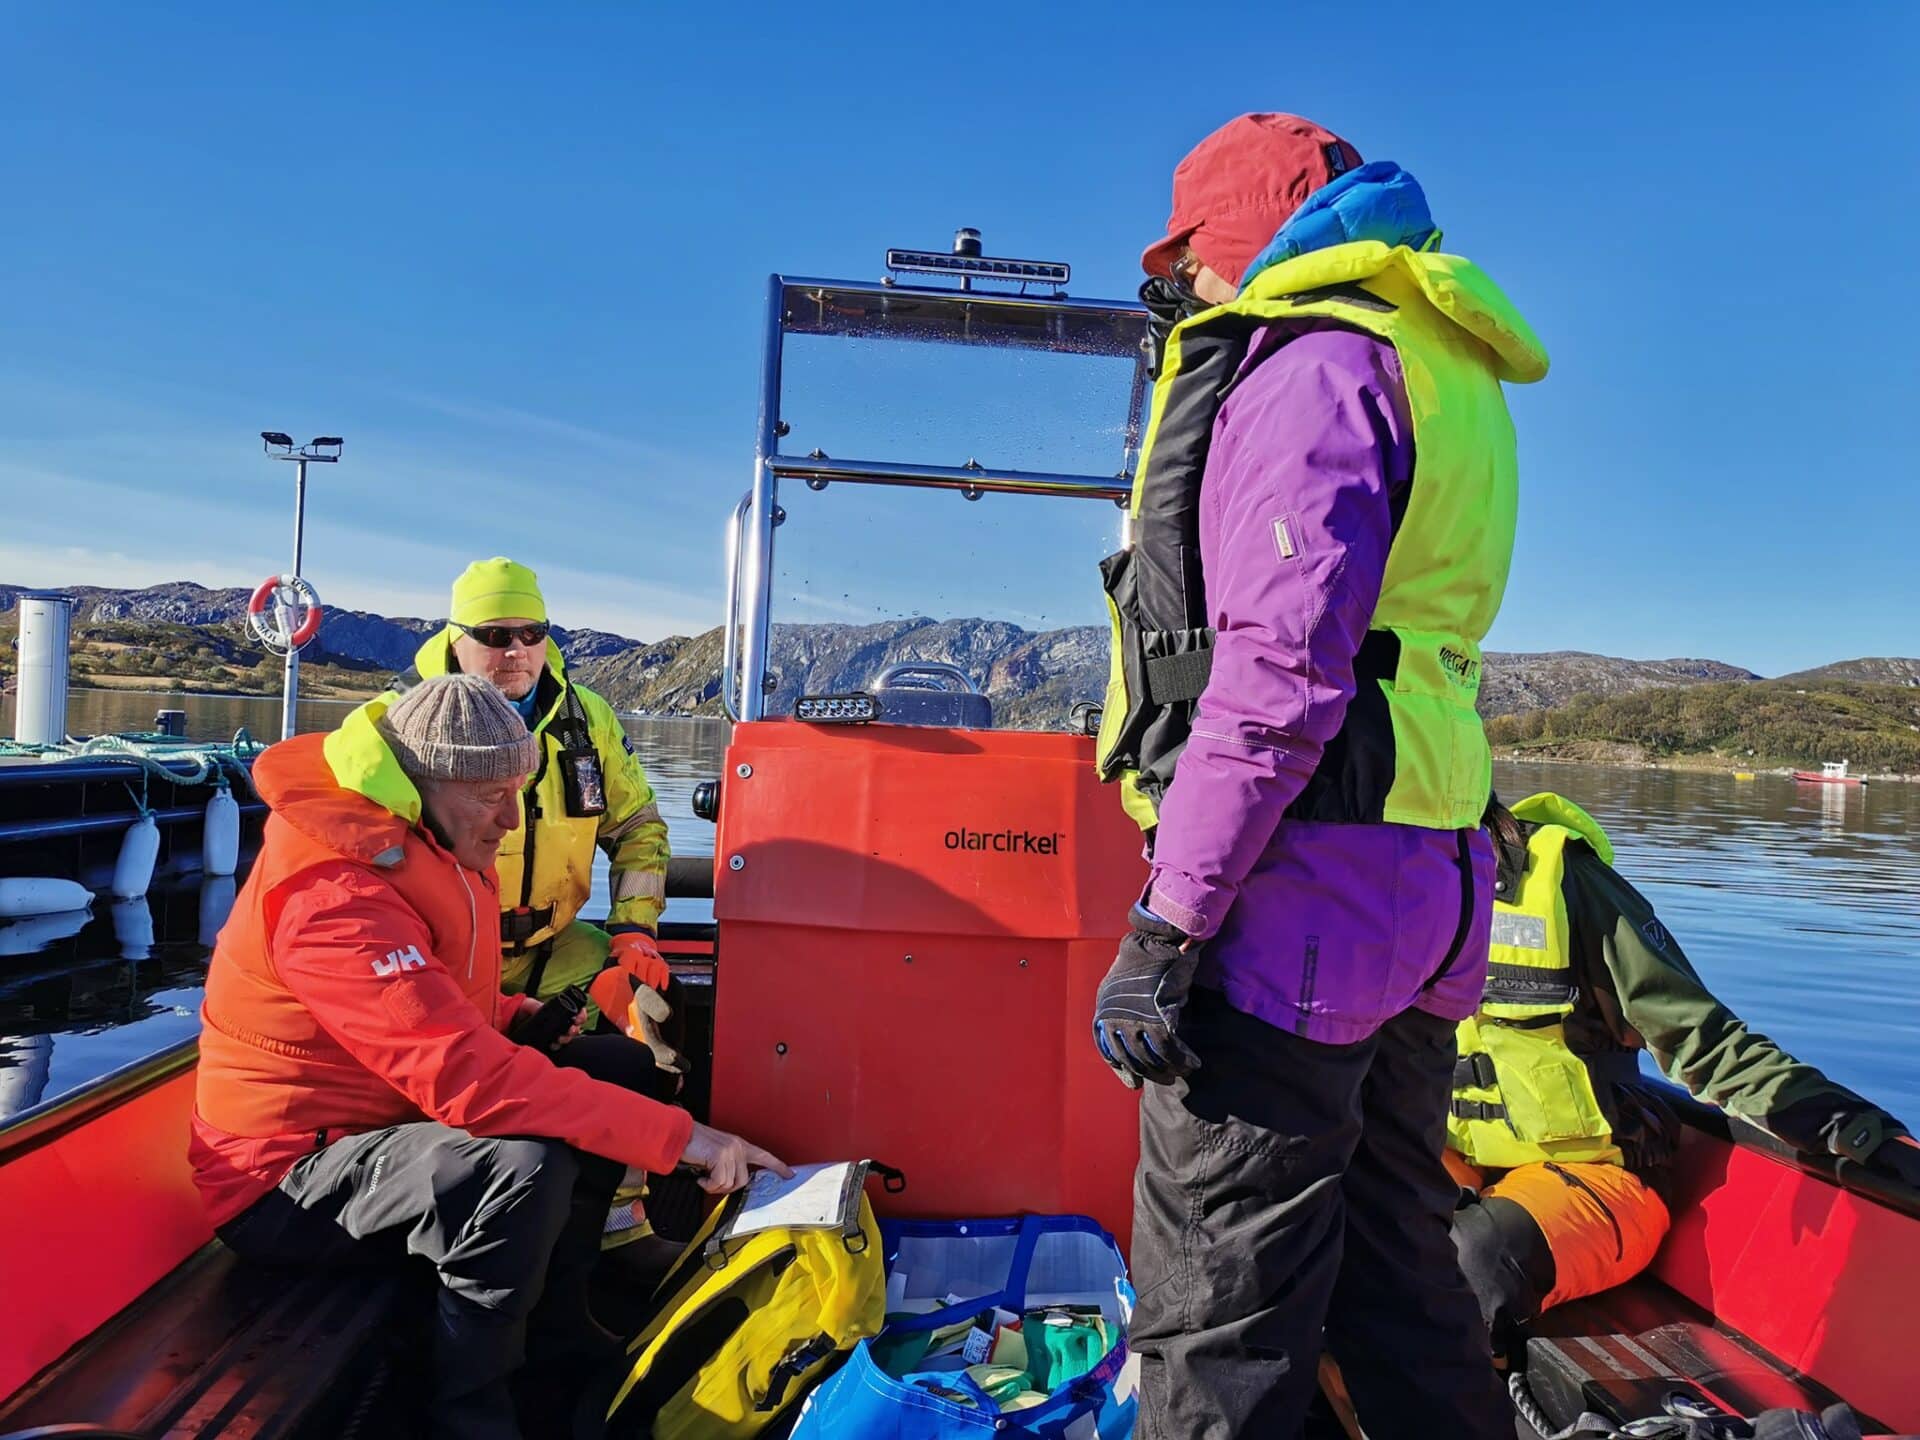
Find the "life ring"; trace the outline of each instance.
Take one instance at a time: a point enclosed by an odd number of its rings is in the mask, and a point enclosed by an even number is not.
[[[253,634],[271,649],[282,653],[303,648],[315,638],[321,626],[323,609],[314,587],[302,577],[295,575],[276,575],[268,578],[253,592],[248,605],[248,622]],[[304,616],[296,626],[291,623],[295,604],[304,608]]]

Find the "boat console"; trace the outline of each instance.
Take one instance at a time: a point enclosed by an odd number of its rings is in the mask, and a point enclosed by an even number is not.
[[[962,231],[956,255],[892,251],[881,283],[771,278],[754,485],[734,512],[723,688],[736,725],[718,790],[714,912],[724,943],[715,990],[713,1117],[799,1162],[870,1155],[907,1172],[906,1193],[887,1202],[897,1213],[955,1216],[1061,1210],[1090,1214],[1125,1240],[1138,1133],[1133,1096],[1115,1082],[1090,1043],[1092,998],[1145,876],[1139,830],[1094,775],[1092,740],[1068,730],[1065,702],[1054,733],[999,728],[980,676],[946,663],[898,663],[855,693],[798,696],[791,716],[773,714],[769,647],[773,552],[788,510],[827,486],[895,486],[926,492],[925,506],[1013,493],[1109,507],[1129,496],[1148,386],[1146,312],[1132,303],[1083,300],[1060,293],[1068,267],[982,257],[976,236]],[[1083,419],[1120,437],[1110,474],[1040,472],[987,465],[969,455],[941,465],[903,457],[791,454],[783,411],[785,346],[793,336],[1101,357],[1128,362],[1111,414]]]

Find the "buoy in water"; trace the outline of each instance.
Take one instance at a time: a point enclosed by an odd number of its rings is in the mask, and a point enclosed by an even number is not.
[[[212,948],[232,909],[238,884],[232,874],[207,876],[203,881],[199,896],[198,925],[198,941],[203,947]]]
[[[85,887],[71,880],[39,877],[0,877],[0,917],[63,915],[68,912],[82,912],[82,922],[93,897]]]
[[[1752,781],[1756,779],[1756,772],[1736,771],[1732,777],[1737,781]]]
[[[110,888],[113,896],[120,900],[136,899],[145,895],[151,883],[158,851],[160,837],[157,823],[151,814],[143,814],[130,825],[124,835]]]
[[[227,788],[221,787],[208,801],[205,813],[202,860],[204,873],[216,877],[230,877],[236,873],[239,847],[239,805]]]
[[[154,940],[154,929],[150,906],[144,896],[116,900],[111,909],[115,937],[122,958],[133,961],[150,959]]]
[[[58,942],[72,937],[84,929],[91,917],[89,912],[83,909],[64,912],[29,916],[0,926],[0,957],[17,957],[37,954]]]

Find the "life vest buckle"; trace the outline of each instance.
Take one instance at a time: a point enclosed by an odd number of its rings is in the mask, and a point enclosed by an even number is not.
[[[1507,1116],[1506,1106],[1500,1104],[1455,1098],[1451,1102],[1451,1112],[1455,1117],[1463,1120],[1487,1122],[1504,1121]]]
[[[504,945],[517,946],[525,945],[533,935],[551,925],[555,907],[550,905],[541,907],[519,906],[501,913],[501,938]]]
[[[1456,1089],[1475,1088],[1488,1089],[1497,1086],[1498,1076],[1492,1056],[1484,1052],[1476,1052],[1459,1058],[1454,1069],[1453,1085]]]

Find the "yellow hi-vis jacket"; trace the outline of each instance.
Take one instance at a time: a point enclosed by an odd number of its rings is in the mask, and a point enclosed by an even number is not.
[[[667,829],[646,774],[630,749],[620,720],[602,697],[569,679],[559,647],[549,639],[533,730],[543,740],[540,763],[524,794],[521,826],[503,841],[496,861],[502,908],[502,938],[510,979],[515,971],[514,960],[535,950],[570,925],[590,896],[595,847],[605,850],[610,862],[610,928],[636,926],[655,931],[665,902],[665,875],[669,854]],[[562,755],[570,742],[591,744],[603,778],[605,810],[597,815],[569,815]],[[450,626],[429,639],[415,655],[413,674],[424,680],[452,671]]]
[[[1539,1161],[1620,1163],[1622,1157],[1598,1100],[1588,1064],[1567,1045],[1564,1024],[1577,999],[1564,894],[1565,847],[1571,839],[1583,840],[1609,864],[1614,850],[1600,826],[1575,803],[1545,793],[1514,805],[1513,815],[1536,826],[1528,840],[1528,865],[1516,897],[1495,901],[1489,971],[1480,1011],[1460,1025],[1455,1083],[1448,1124],[1448,1143],[1477,1166],[1505,1169]]]

